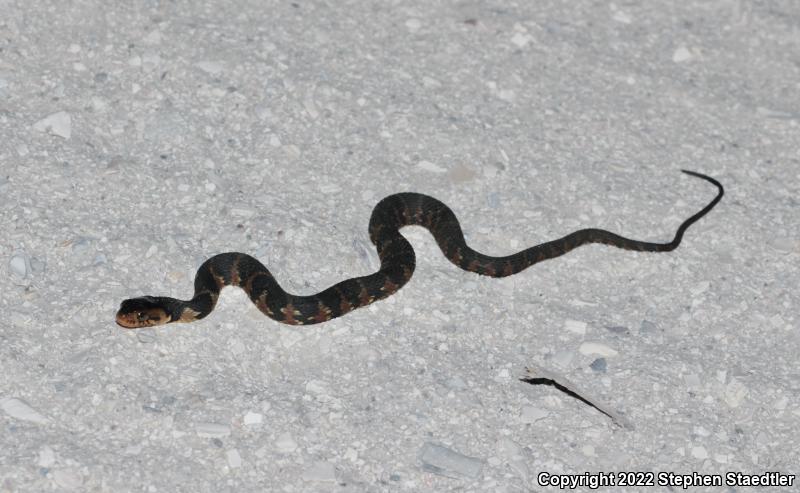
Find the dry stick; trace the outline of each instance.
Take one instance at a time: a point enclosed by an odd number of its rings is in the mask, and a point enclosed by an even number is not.
[[[532,384],[543,383],[537,380],[544,380],[550,382],[560,390],[581,400],[595,408],[604,414],[611,418],[612,422],[618,426],[630,430],[634,429],[634,425],[626,418],[615,411],[608,405],[602,402],[600,399],[580,388],[575,384],[561,375],[543,368],[534,366],[526,367],[526,376],[519,380]]]

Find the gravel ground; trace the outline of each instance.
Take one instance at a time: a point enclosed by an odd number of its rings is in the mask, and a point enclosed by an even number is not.
[[[602,473],[726,474],[800,473],[799,281],[800,5],[795,1],[633,2],[367,1],[65,2],[0,2],[0,437],[0,492],[560,491],[542,484],[542,474],[574,474],[588,482]],[[213,253],[242,250],[260,258],[288,290],[308,295],[343,279],[374,272],[379,262],[365,231],[372,207],[386,194],[407,190],[432,194],[455,209],[472,247],[490,254],[507,254],[583,227],[600,227],[642,240],[669,241],[678,225],[715,196],[712,185],[679,173],[682,168],[711,174],[727,186],[724,201],[691,229],[676,252],[648,254],[590,245],[509,278],[493,279],[458,270],[444,258],[424,228],[403,230],[417,251],[417,272],[396,296],[322,325],[292,328],[263,317],[240,290],[226,290],[214,314],[198,323],[127,332],[113,323],[120,300],[143,293],[189,297],[195,268]],[[631,427],[619,427],[598,410],[551,385],[533,385],[518,380],[531,364],[571,381],[623,415]],[[599,491],[683,491],[656,478],[654,487],[601,487]],[[726,483],[690,491],[750,491]],[[795,484],[758,491],[797,491]]]

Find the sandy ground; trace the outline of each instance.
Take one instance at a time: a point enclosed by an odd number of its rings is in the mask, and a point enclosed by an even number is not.
[[[598,491],[683,491],[677,483],[658,485],[669,473],[706,475],[800,473],[799,294],[800,4],[794,1],[636,2],[257,1],[153,2],[0,2],[0,479],[1,492],[560,491],[543,483],[543,474],[574,474],[588,482],[602,473],[652,472],[654,487],[601,487]],[[600,227],[642,240],[669,241],[678,225],[715,196],[712,185],[679,173],[685,167],[722,180],[728,193],[716,209],[689,230],[678,251],[652,255],[590,245],[501,281],[461,271],[446,261],[425,229],[404,229],[417,252],[418,269],[408,286],[389,299],[319,326],[291,328],[263,317],[240,290],[226,290],[215,313],[198,323],[135,331],[118,328],[112,319],[121,299],[143,294],[189,297],[196,267],[214,253],[243,250],[263,260],[287,290],[308,295],[348,277],[374,272],[379,262],[365,230],[371,209],[386,194],[408,190],[432,194],[455,209],[472,247],[492,255],[507,254],[583,227]],[[628,429],[558,388],[519,381],[527,365],[542,367],[592,393],[631,422]],[[726,483],[689,491],[751,491]],[[797,491],[796,484],[758,491]]]

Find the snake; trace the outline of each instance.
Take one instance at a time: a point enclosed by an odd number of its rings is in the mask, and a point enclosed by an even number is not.
[[[313,295],[296,295],[285,291],[266,267],[251,255],[237,252],[222,253],[209,258],[199,267],[194,280],[194,295],[189,301],[157,296],[142,296],[124,300],[116,314],[116,323],[125,328],[151,327],[176,322],[191,322],[205,318],[213,311],[222,289],[227,286],[237,286],[243,289],[250,299],[261,312],[272,319],[290,325],[311,325],[328,321],[392,295],[411,279],[417,261],[412,246],[399,232],[403,226],[417,225],[428,229],[446,258],[461,269],[489,277],[504,277],[516,274],[539,262],[557,257],[585,244],[598,243],[628,250],[650,252],[667,252],[678,248],[687,229],[714,208],[724,195],[723,185],[715,179],[695,171],[681,170],[686,174],[705,180],[716,186],[718,193],[705,207],[681,223],[672,240],[666,243],[655,243],[630,239],[602,229],[581,229],[560,238],[533,246],[508,256],[496,257],[477,252],[467,245],[460,223],[451,209],[439,200],[421,193],[405,192],[387,196],[374,207],[369,222],[368,231],[371,242],[375,245],[380,261],[380,270],[366,276],[349,278]]]

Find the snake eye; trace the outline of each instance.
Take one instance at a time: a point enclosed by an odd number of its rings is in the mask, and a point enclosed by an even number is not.
[[[137,312],[136,313],[136,317],[138,321],[146,321],[149,317],[143,312],[139,311]]]

